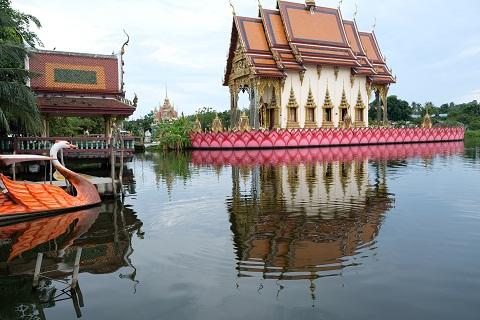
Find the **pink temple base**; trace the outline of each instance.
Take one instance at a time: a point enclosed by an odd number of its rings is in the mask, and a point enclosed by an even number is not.
[[[192,143],[192,147],[196,149],[255,149],[278,148],[319,147],[324,146],[342,146],[388,144],[395,144],[429,142],[460,141],[464,139],[464,128],[433,128],[429,129],[419,128],[361,128],[357,129],[304,129],[269,131],[232,132],[212,133],[192,133],[190,137]]]

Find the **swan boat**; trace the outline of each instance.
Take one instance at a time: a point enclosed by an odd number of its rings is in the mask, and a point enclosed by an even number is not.
[[[0,222],[12,220],[25,220],[60,213],[76,211],[99,205],[101,201],[99,194],[96,188],[89,180],[77,173],[70,170],[60,163],[57,157],[58,153],[61,149],[76,149],[76,146],[66,141],[58,141],[52,147],[50,151],[50,157],[43,156],[23,155],[12,155],[0,156],[0,165],[7,166],[15,163],[35,161],[51,161],[54,168],[72,185],[76,192],[75,196],[71,195],[60,187],[46,183],[41,184],[21,182],[12,180],[0,173],[0,179],[3,185],[0,195]]]

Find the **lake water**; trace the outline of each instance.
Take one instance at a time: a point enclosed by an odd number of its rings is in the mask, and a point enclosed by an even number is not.
[[[480,311],[480,149],[477,144],[448,143],[346,148],[220,152],[199,151],[181,154],[146,153],[138,156],[127,167],[125,202],[106,202],[98,209],[8,226],[0,227],[0,319],[74,319],[80,315],[84,319],[477,319]],[[73,296],[61,280],[68,280],[78,248],[82,248],[78,291]],[[43,277],[38,291],[32,292],[32,276],[38,252],[43,252]]]

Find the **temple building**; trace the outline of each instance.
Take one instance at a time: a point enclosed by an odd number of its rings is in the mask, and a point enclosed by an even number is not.
[[[164,121],[170,121],[178,119],[178,114],[174,107],[171,103],[168,97],[168,94],[166,94],[165,99],[163,105],[159,107],[159,109],[155,108],[154,112],[155,120],[158,123]]]
[[[50,137],[48,119],[54,117],[68,117],[72,116],[85,117],[102,117],[105,121],[105,137],[111,136],[112,125],[115,121],[131,116],[136,109],[136,95],[132,102],[125,98],[123,75],[123,55],[127,41],[118,54],[107,55],[41,50],[33,50],[26,62],[27,69],[38,75],[31,78],[29,85],[36,95],[38,106],[44,120],[43,137]]]
[[[250,100],[250,124],[254,129],[304,128],[368,127],[368,106],[373,90],[377,97],[379,111],[383,111],[383,121],[387,122],[387,95],[389,87],[395,80],[380,50],[374,32],[359,32],[355,20],[351,21],[344,20],[340,10],[316,6],[315,1],[310,0],[303,4],[278,0],[276,10],[265,9],[259,6],[259,18],[253,18],[234,15],[230,46],[224,80],[224,85],[229,87],[231,96],[232,123],[238,123],[238,101],[240,92],[247,92]]]

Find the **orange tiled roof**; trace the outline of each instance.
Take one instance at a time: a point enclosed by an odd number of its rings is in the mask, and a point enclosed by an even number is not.
[[[240,41],[253,68],[255,75],[266,77],[286,77],[285,70],[304,70],[306,64],[327,65],[352,67],[355,74],[367,75],[375,83],[391,83],[396,82],[381,55],[377,42],[373,33],[359,33],[355,21],[343,21],[340,10],[316,6],[310,11],[305,4],[278,0],[277,10],[273,10],[260,8],[259,13],[261,19],[235,16],[232,28],[231,42],[226,71],[224,85],[228,85],[228,77],[232,70],[233,60],[237,42]]]
[[[355,74],[370,75],[375,75],[375,71],[373,66],[370,62],[368,58],[364,48],[363,48],[355,21],[350,21],[344,20],[343,22],[349,44],[350,44],[351,48],[356,56],[358,61],[362,66],[354,68]]]
[[[396,82],[387,66],[383,56],[382,55],[375,36],[374,32],[360,32],[359,34],[362,45],[365,50],[367,56],[374,68],[376,75],[371,77],[373,83],[379,83],[377,84],[388,83],[392,83]]]
[[[285,28],[287,37],[295,52],[295,47],[298,48],[298,55],[303,63],[310,63],[343,66],[360,66],[348,42],[344,27],[342,18],[339,10],[335,9],[320,7],[315,7],[313,15],[304,4],[282,1],[278,1],[278,5]]]
[[[273,54],[284,69],[297,70],[302,70],[303,68],[301,64],[297,62],[286,36],[282,19],[278,10],[273,10],[261,9],[260,13],[270,47]]]

